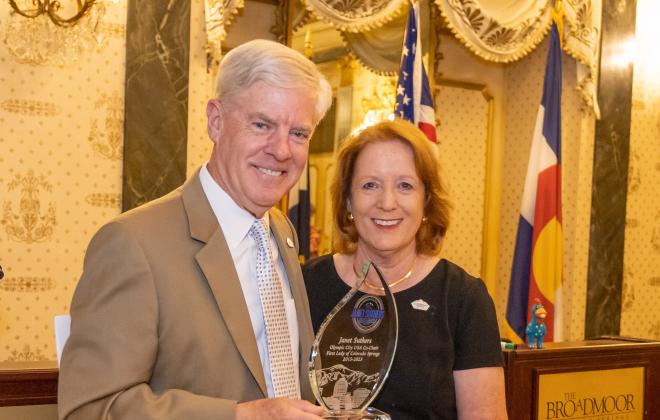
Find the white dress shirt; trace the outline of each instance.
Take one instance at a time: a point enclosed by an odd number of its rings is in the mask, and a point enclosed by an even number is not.
[[[217,219],[230,251],[241,285],[255,335],[266,382],[267,391],[270,398],[274,397],[274,392],[268,354],[268,349],[264,318],[259,293],[256,270],[257,248],[257,243],[248,233],[256,218],[246,210],[238,206],[233,200],[217,183],[210,174],[205,164],[201,169],[199,175],[203,190]],[[291,341],[291,346],[297,380],[299,377],[299,336],[295,303],[290,290],[288,279],[274,236],[270,231],[271,250],[276,263],[275,267],[281,280]],[[267,212],[262,218],[269,229],[269,216]]]

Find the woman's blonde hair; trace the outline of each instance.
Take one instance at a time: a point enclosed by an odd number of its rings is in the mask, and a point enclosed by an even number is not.
[[[358,236],[357,230],[354,223],[349,217],[348,203],[351,197],[351,186],[357,158],[368,144],[397,140],[410,147],[413,154],[416,171],[425,188],[424,213],[425,218],[416,234],[416,249],[419,254],[438,255],[449,224],[451,206],[446,189],[440,177],[440,169],[431,144],[422,132],[412,124],[404,120],[396,118],[392,121],[384,121],[365,129],[354,136],[349,136],[342,145],[338,153],[337,167],[331,187],[334,221],[333,247],[335,252],[351,254],[355,252]]]

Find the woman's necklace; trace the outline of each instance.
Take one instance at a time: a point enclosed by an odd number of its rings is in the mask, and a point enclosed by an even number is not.
[[[397,280],[387,284],[390,289],[410,278],[412,276],[412,272],[414,268],[417,256],[415,258],[411,266],[410,270],[402,277]],[[380,286],[372,284],[366,276],[363,283],[367,286],[367,288],[375,290],[384,291],[385,289]],[[359,280],[362,277],[353,264],[353,270]]]

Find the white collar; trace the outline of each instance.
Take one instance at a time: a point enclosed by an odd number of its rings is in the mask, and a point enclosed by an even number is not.
[[[199,173],[200,182],[215,215],[218,221],[227,243],[230,249],[235,249],[241,241],[245,238],[254,222],[257,220],[253,215],[238,205],[218,184],[212,177],[207,168],[207,164],[204,164]],[[269,215],[267,211],[262,218],[265,223],[267,231],[269,231]]]

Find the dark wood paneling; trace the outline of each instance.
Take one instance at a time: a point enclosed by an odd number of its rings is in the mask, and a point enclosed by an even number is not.
[[[48,404],[57,404],[57,391],[58,375],[57,362],[52,362],[4,362],[0,363],[0,406],[14,406]]]

